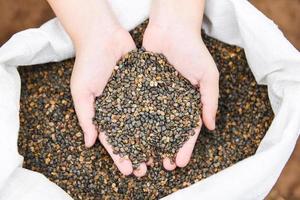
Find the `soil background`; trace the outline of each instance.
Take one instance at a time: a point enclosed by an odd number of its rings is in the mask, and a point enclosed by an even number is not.
[[[54,17],[54,14],[46,1],[36,0],[13,0],[15,1],[0,0],[0,46],[3,44],[15,33],[25,29],[37,27],[48,20]],[[300,0],[251,0],[250,2],[278,25],[290,42],[300,51]],[[300,142],[298,141],[297,145],[288,163],[285,167],[281,175],[276,184],[266,199],[269,200],[300,200]]]

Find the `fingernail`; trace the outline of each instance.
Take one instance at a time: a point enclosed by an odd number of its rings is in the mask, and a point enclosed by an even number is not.
[[[91,147],[89,136],[84,132],[84,136],[85,146],[89,148],[90,147]]]
[[[212,126],[213,124],[212,129],[214,130],[216,126],[215,121],[215,116],[213,119],[213,123]]]
[[[153,163],[153,159],[154,158],[150,157],[146,164],[147,165],[152,165]]]

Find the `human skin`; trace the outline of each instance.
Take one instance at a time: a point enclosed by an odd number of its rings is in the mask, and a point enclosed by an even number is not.
[[[146,50],[158,53],[163,53],[171,64],[186,78],[194,85],[198,86],[201,94],[202,112],[202,118],[205,125],[209,130],[215,129],[215,118],[218,106],[219,86],[219,73],[212,57],[208,51],[201,37],[201,26],[203,17],[205,0],[153,0],[152,6],[149,19],[149,23],[145,32],[143,40],[143,45]],[[193,149],[201,128],[202,121],[200,118],[200,126],[195,129],[196,134],[189,139],[178,152],[174,163],[167,158],[163,160],[164,167],[168,170],[172,170],[177,167],[185,167],[188,163],[192,154]]]
[[[59,1],[55,0],[47,0],[67,32],[71,38],[76,50],[76,57],[74,66],[71,77],[70,87],[75,109],[79,122],[84,134],[84,139],[86,147],[93,146],[98,136],[100,141],[109,153],[121,173],[128,175],[133,172],[132,164],[130,160],[125,160],[113,153],[112,148],[106,141],[106,137],[104,133],[98,133],[96,128],[92,121],[95,113],[94,106],[95,98],[101,94],[111,75],[114,67],[119,59],[128,52],[136,48],[133,40],[128,32],[122,28],[113,14],[109,5],[105,0],[91,0],[87,1],[79,0],[78,1],[68,0]],[[133,173],[137,176],[143,176],[147,168],[144,162],[140,167],[143,170],[138,170]]]
[[[119,59],[128,52],[136,48],[134,43],[129,33],[123,29],[113,14],[109,5],[105,0],[74,1],[70,0],[59,1],[55,0],[47,0],[72,40],[76,51],[76,57],[71,79],[71,92],[77,116],[81,127],[84,133],[84,140],[87,147],[93,146],[98,136],[100,141],[109,153],[121,173],[128,175],[132,173],[138,177],[145,175],[147,170],[147,163],[141,163],[138,169],[133,170],[131,161],[113,153],[112,147],[108,144],[104,133],[98,133],[96,128],[92,121],[95,113],[94,106],[95,98],[101,94],[110,77],[114,67]],[[214,117],[216,112],[218,89],[217,71],[214,63],[211,57],[201,39],[200,30],[203,12],[204,0],[192,0],[188,2],[181,0],[163,0],[153,1],[150,17],[150,22],[148,26],[144,37],[143,44],[146,49],[150,51],[164,53],[178,71],[195,85],[201,84],[200,91],[202,96],[203,112],[203,118],[204,122],[209,129],[214,129]],[[196,134],[188,141],[184,145],[179,151],[174,165],[167,159],[163,160],[164,167],[168,170],[176,169],[176,166],[183,167],[188,163],[201,126],[196,129]],[[186,34],[192,37],[182,38],[185,36],[179,34]],[[169,27],[173,32],[168,34]],[[181,40],[185,43],[177,44]],[[171,26],[174,21],[177,25]],[[211,76],[214,80],[208,80]],[[174,48],[171,52],[169,48]],[[162,43],[159,41],[166,40]]]

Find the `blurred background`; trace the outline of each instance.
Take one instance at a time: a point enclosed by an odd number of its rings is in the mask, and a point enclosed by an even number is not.
[[[37,27],[48,20],[54,17],[54,14],[45,0],[16,0],[12,1],[4,0],[0,0],[0,46],[6,42],[14,33],[25,29]],[[268,17],[274,21],[279,27],[290,42],[300,51],[300,0],[250,0],[250,2]],[[269,200],[300,200],[300,142],[298,142],[297,146],[276,184],[266,199]]]

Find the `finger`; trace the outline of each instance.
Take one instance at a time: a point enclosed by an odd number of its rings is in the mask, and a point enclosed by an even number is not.
[[[98,133],[97,132],[96,128],[92,121],[94,116],[95,111],[94,110],[94,103],[95,99],[93,95],[91,94],[85,94],[83,93],[79,95],[72,95],[76,112],[76,113],[78,117],[79,123],[84,133],[84,139],[86,147],[90,147],[93,146],[97,138]]]
[[[141,163],[138,168],[133,171],[133,174],[137,177],[141,177],[145,175],[147,170],[147,167],[145,163]]]
[[[170,158],[164,158],[163,161],[163,165],[166,170],[171,171],[175,169],[176,168],[176,164],[173,162],[172,162]]]
[[[218,72],[216,69],[215,71],[208,74],[201,79],[199,83],[200,92],[201,96],[202,110],[202,118],[204,123],[209,130],[214,130],[215,128],[215,119],[218,106],[219,86],[219,77]]]
[[[154,163],[154,161],[152,157],[150,157],[146,164],[148,166],[152,166]]]
[[[102,144],[105,148],[113,160],[120,172],[125,175],[129,175],[132,173],[133,169],[131,161],[128,159],[122,158],[118,155],[114,154],[113,151],[112,147],[107,141],[107,135],[106,137],[105,133],[101,132],[99,135],[99,139]]]
[[[202,124],[200,120],[200,126],[199,126],[193,130],[195,130],[195,134],[191,137],[190,137],[188,141],[186,141],[182,147],[179,150],[176,156],[176,165],[179,167],[185,167],[188,163],[191,157],[194,147],[200,131]]]

